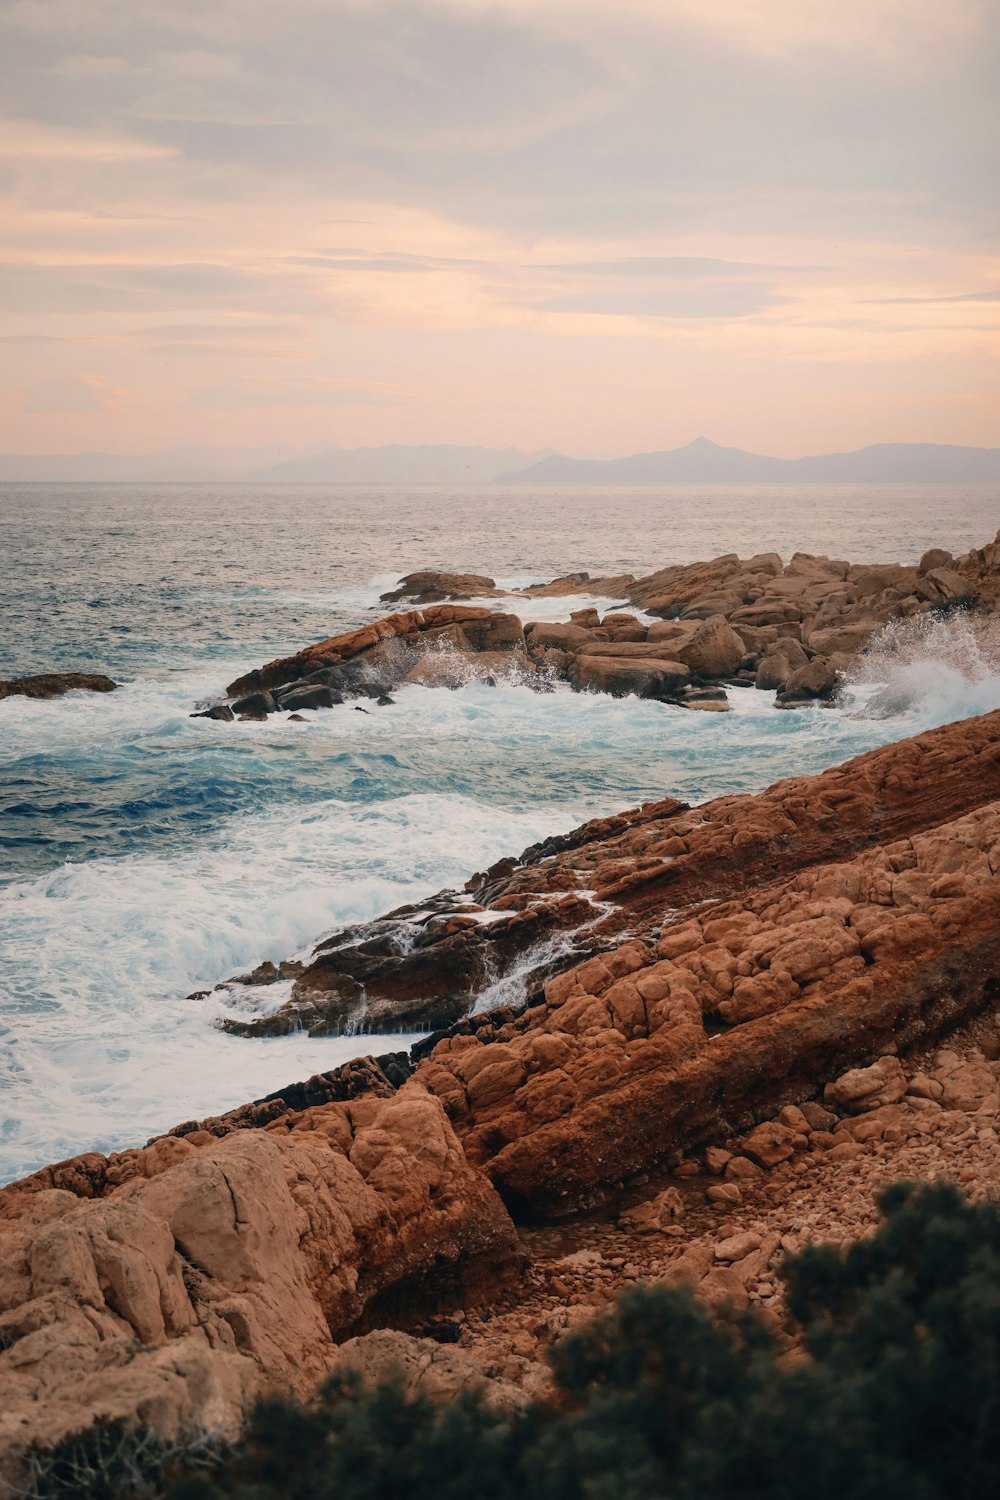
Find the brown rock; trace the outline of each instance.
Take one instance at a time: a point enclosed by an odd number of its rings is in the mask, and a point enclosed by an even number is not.
[[[675,1188],[667,1188],[654,1198],[623,1211],[619,1216],[619,1221],[624,1227],[643,1233],[661,1231],[672,1226],[683,1214],[684,1202],[679,1191]]]
[[[231,1428],[258,1389],[277,1386],[306,1395],[330,1367],[335,1354],[332,1337],[355,1326],[380,1303],[393,1304],[401,1317],[414,1302],[424,1312],[436,1293],[452,1298],[498,1267],[515,1267],[519,1253],[513,1227],[492,1188],[468,1166],[439,1102],[414,1085],[387,1101],[374,1100],[366,1122],[352,1125],[349,1105],[330,1105],[283,1119],[281,1132],[240,1131],[197,1148],[177,1141],[180,1160],[165,1161],[157,1175],[112,1187],[89,1166],[90,1181],[105,1188],[90,1200],[24,1183],[2,1190],[0,1228],[0,1376],[5,1394],[0,1446],[50,1443],[100,1417],[142,1417],[167,1434],[194,1425]]]
[[[384,603],[406,600],[415,604],[431,603],[449,599],[488,596],[499,592],[493,579],[485,575],[427,571],[419,571],[407,575],[400,580],[395,590],[382,594],[379,599]]]
[[[757,1126],[741,1143],[742,1149],[747,1157],[761,1167],[768,1169],[791,1157],[794,1152],[794,1132],[776,1121],[770,1121]]]
[[[694,672],[703,677],[728,677],[738,670],[745,653],[745,646],[739,635],[729,626],[724,615],[718,614],[705,620],[686,643],[678,647],[678,657]]]
[[[113,691],[119,686],[114,680],[103,674],[71,672],[41,674],[10,679],[0,680],[0,700],[14,696],[22,696],[30,699],[43,700],[59,697],[70,691],[86,691],[104,693]]]
[[[903,1097],[907,1089],[907,1080],[897,1057],[885,1055],[869,1067],[851,1069],[826,1087],[824,1097],[836,1106],[846,1109],[851,1113],[861,1113],[888,1103],[894,1103]]]
[[[667,660],[636,660],[629,658],[601,657],[577,655],[571,668],[570,679],[575,689],[604,692],[617,697],[633,695],[646,698],[673,698],[690,679],[689,669],[681,662]]]

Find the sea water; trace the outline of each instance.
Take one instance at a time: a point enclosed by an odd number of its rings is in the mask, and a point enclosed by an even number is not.
[[[363,491],[346,487],[0,486],[0,548],[3,552],[0,677],[41,670],[107,670],[124,685],[113,694],[0,704],[0,1180],[76,1151],[132,1145],[180,1120],[224,1109],[359,1054],[406,1045],[407,1037],[235,1039],[217,1029],[228,997],[185,998],[231,975],[304,949],[325,932],[428,894],[583,819],[671,793],[692,802],[819,770],[890,739],[1000,705],[1000,656],[992,637],[959,621],[888,634],[840,708],[775,712],[770,694],[734,690],[729,715],[692,713],[652,703],[532,689],[514,681],[450,689],[402,688],[391,707],[319,712],[307,723],[218,724],[189,714],[244,669],[382,613],[377,597],[405,571],[434,566],[488,573],[508,587],[583,568],[595,573],[638,572],[729,551],[802,550],[861,560],[913,561],[930,545],[958,551],[991,539],[1000,521],[999,497],[991,487],[682,486],[573,492],[500,487]],[[503,603],[528,618],[565,618],[590,597]]]

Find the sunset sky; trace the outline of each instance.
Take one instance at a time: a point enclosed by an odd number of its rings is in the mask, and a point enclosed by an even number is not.
[[[132,453],[192,442],[224,445],[458,442],[607,454],[678,445],[696,436],[786,455],[910,439],[1000,446],[1000,4],[992,0],[397,0],[4,0],[0,7],[0,450],[41,453],[93,448]]]

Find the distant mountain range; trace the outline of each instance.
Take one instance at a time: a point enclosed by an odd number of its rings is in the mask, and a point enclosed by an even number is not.
[[[0,455],[0,482],[198,482],[231,481],[377,484],[421,484],[485,483],[546,459],[554,450],[547,449],[526,453],[514,447],[496,448],[451,445],[391,446],[348,449],[333,447],[294,451],[281,446],[253,449],[233,449],[186,446],[148,455],[116,455],[94,452],[59,455]]]
[[[445,445],[395,445],[353,448],[324,447],[294,451],[277,445],[252,449],[185,446],[149,455],[116,455],[94,452],[47,456],[0,454],[0,482],[216,482],[396,484],[529,483],[536,484],[718,482],[1000,482],[1000,449],[934,444],[876,444],[852,452],[783,459],[720,446],[702,436],[684,447],[609,459],[575,459],[547,450],[527,454],[516,448]]]
[[[841,483],[866,482],[1000,482],[1000,448],[980,448],[934,444],[876,444],[855,451],[791,459],[776,458],[718,445],[702,437],[683,447],[613,459],[591,460],[569,458],[556,454],[526,468],[500,476],[506,481],[532,483],[575,483],[776,482],[787,481]]]

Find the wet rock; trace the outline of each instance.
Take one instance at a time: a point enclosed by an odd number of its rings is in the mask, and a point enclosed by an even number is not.
[[[690,671],[683,663],[669,660],[586,656],[580,654],[574,658],[570,679],[577,691],[597,691],[620,697],[632,695],[645,698],[672,699],[690,680]]]
[[[0,680],[0,700],[10,697],[19,696],[37,700],[53,699],[71,691],[82,691],[106,693],[116,690],[119,684],[105,674],[72,672],[40,674]]]
[[[343,699],[329,687],[318,685],[303,685],[281,692],[277,699],[277,708],[282,711],[310,710],[333,707],[338,699],[342,703]]]
[[[495,580],[485,575],[424,570],[409,574],[400,579],[396,588],[379,596],[382,603],[392,603],[406,600],[416,604],[432,603],[445,600],[487,596],[498,593]]]
[[[266,715],[276,711],[277,704],[273,695],[267,691],[253,692],[238,699],[232,704],[233,712],[237,715],[245,715],[249,716]]]
[[[698,711],[719,712],[727,712],[731,708],[725,689],[708,687],[690,687],[683,690],[678,700],[683,707]]]
[[[816,656],[805,665],[792,671],[778,697],[778,703],[783,706],[830,698],[836,689],[839,679],[838,672],[828,658]]]
[[[233,722],[236,716],[231,708],[227,705],[217,704],[206,710],[193,713],[188,717],[195,718],[204,718],[224,722]]]

